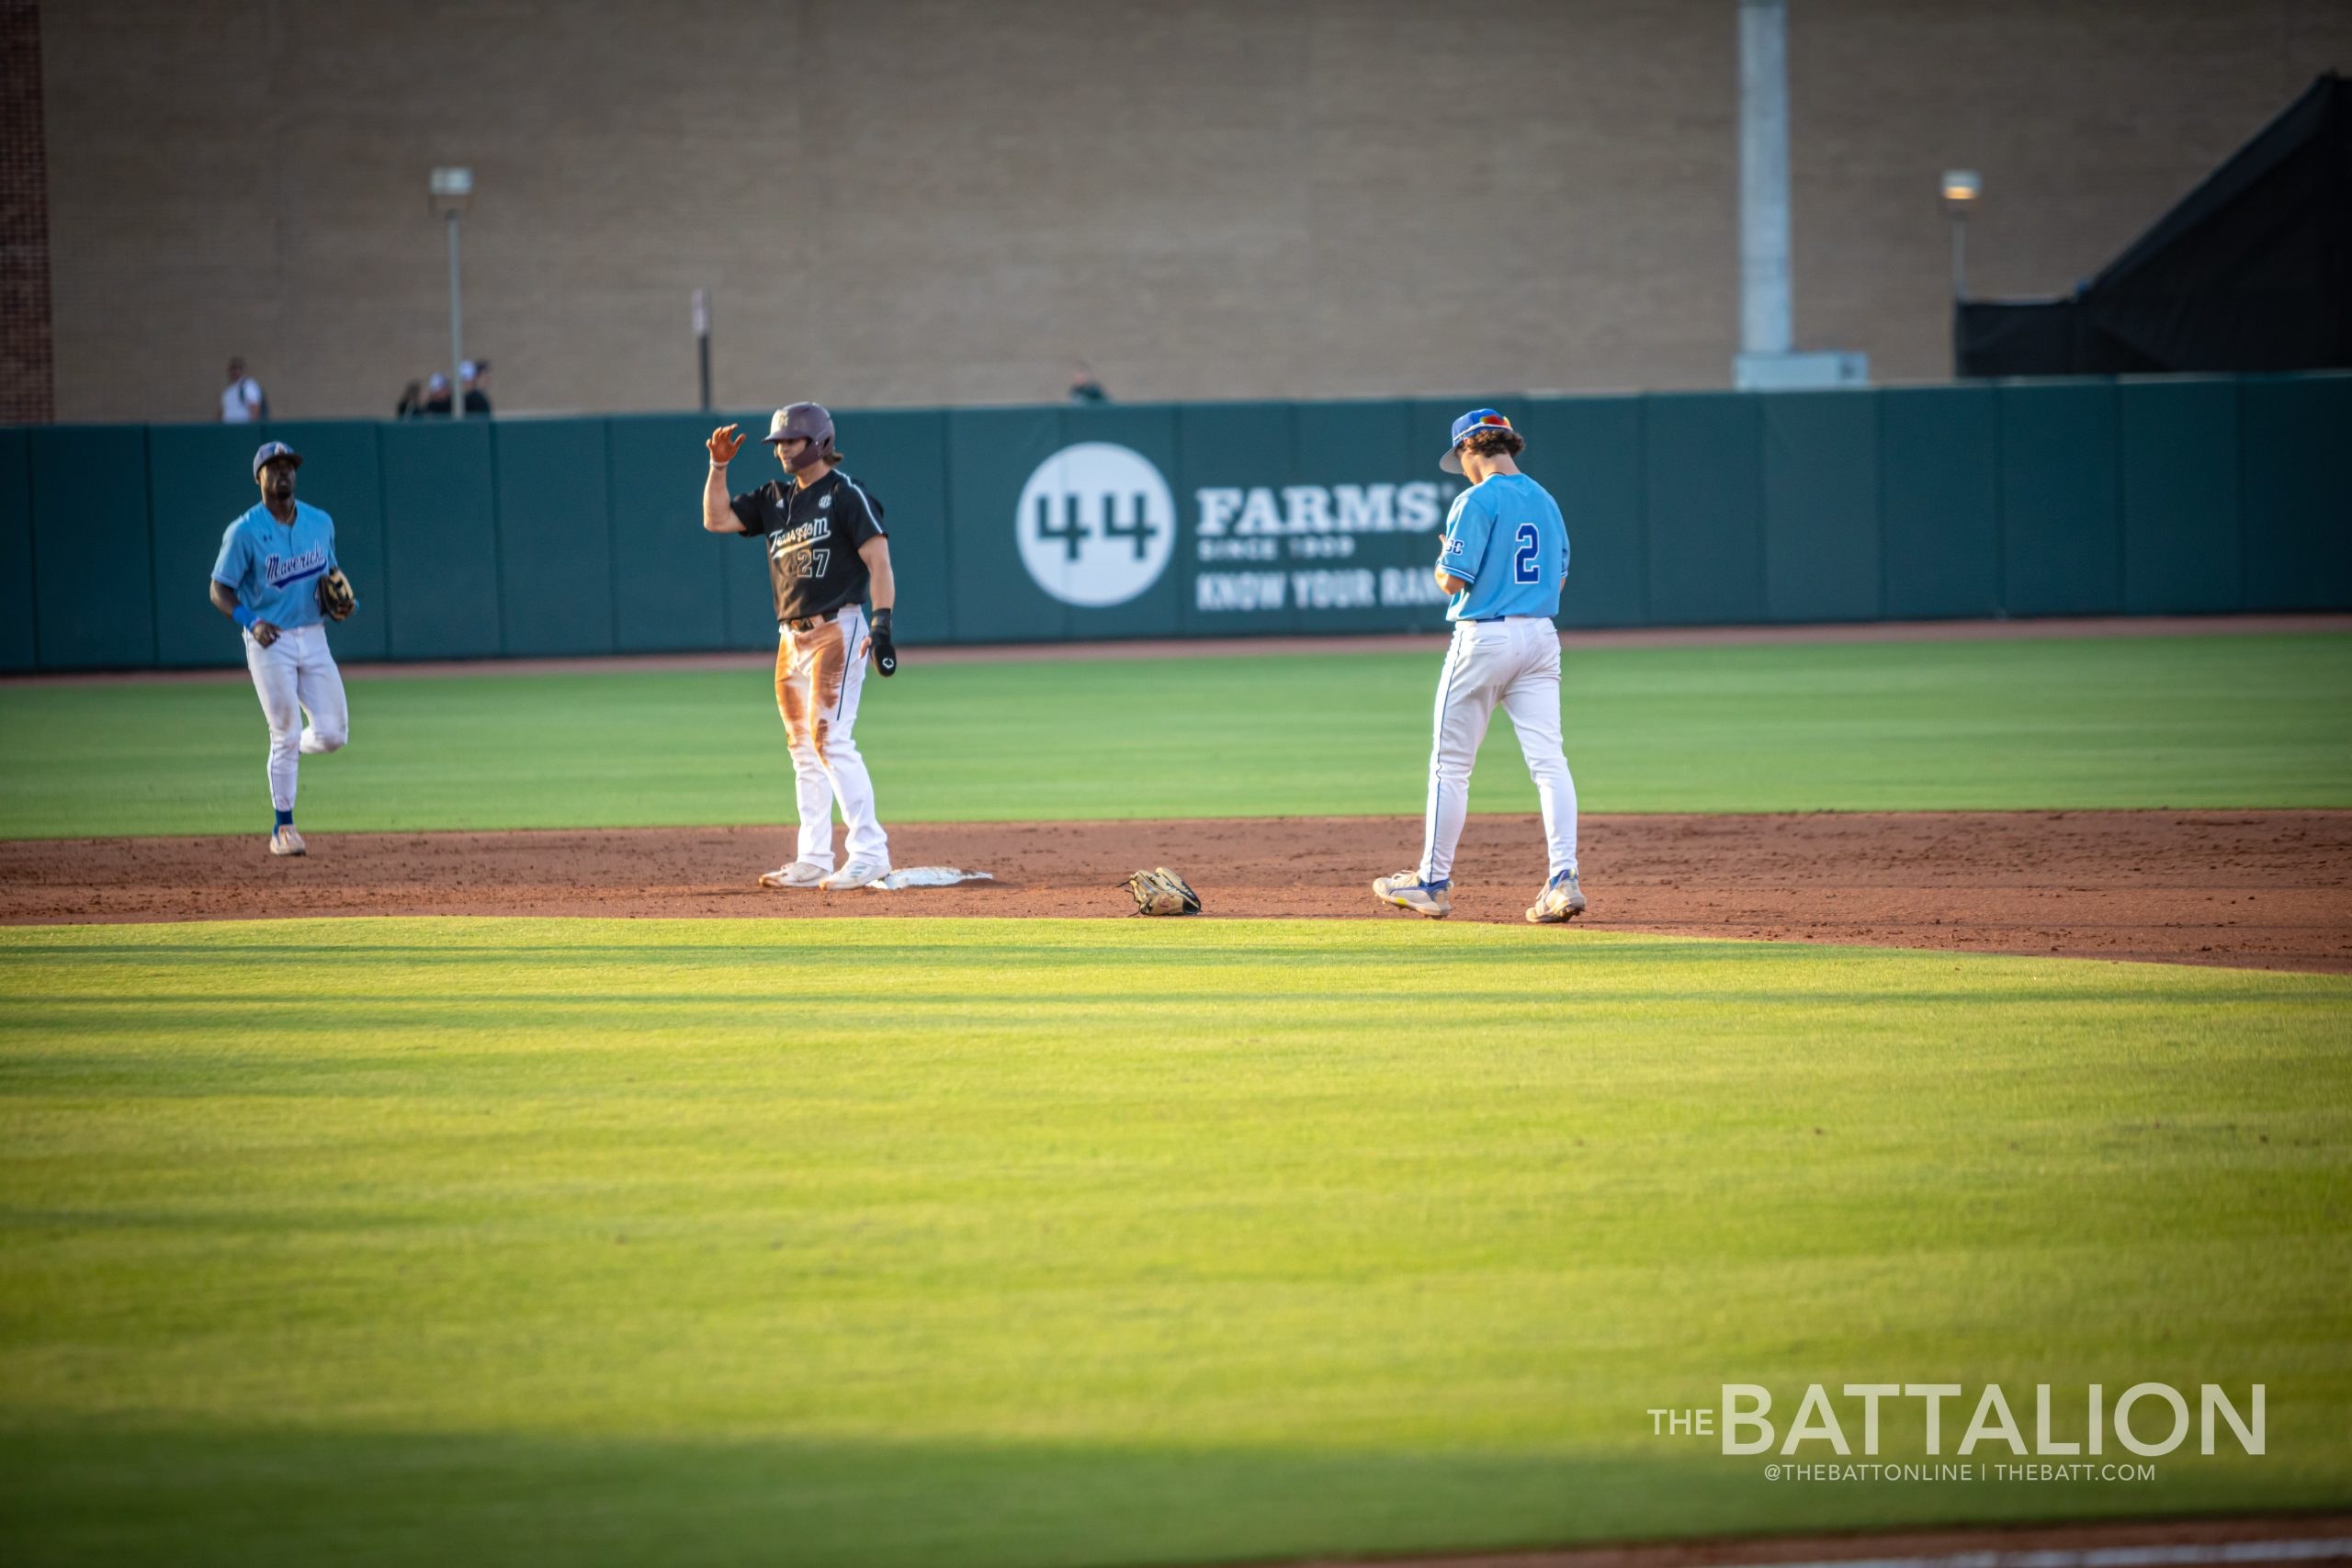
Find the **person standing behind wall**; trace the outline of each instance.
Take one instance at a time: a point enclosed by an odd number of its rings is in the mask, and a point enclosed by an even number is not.
[[[249,423],[266,421],[270,416],[266,393],[257,381],[248,375],[245,362],[240,357],[232,357],[227,366],[227,380],[220,395],[220,422],[228,423]]]

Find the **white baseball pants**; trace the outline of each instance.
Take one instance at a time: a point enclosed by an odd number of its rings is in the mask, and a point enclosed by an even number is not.
[[[1439,688],[1425,825],[1425,843],[1418,875],[1426,884],[1448,880],[1465,818],[1470,774],[1498,702],[1509,714],[1537,788],[1549,855],[1548,877],[1576,866],[1577,828],[1577,796],[1562,744],[1560,652],[1557,629],[1548,617],[1517,616],[1497,621],[1456,623]]]
[[[794,767],[798,823],[797,859],[833,870],[831,818],[837,798],[847,830],[848,860],[889,866],[888,838],[878,820],[870,774],[853,737],[867,661],[858,651],[867,637],[864,610],[854,606],[800,634],[786,628],[781,633],[775,672],[776,695]]]
[[[322,626],[286,628],[265,649],[249,630],[243,634],[247,662],[271,734],[266,775],[274,809],[291,812],[296,801],[299,755],[334,752],[347,744],[348,713],[345,688]]]

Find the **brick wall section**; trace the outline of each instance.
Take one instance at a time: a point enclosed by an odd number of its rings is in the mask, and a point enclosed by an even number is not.
[[[242,353],[287,416],[377,416],[448,354],[445,235],[424,189],[435,164],[471,164],[480,196],[464,231],[468,347],[493,360],[501,410],[687,409],[696,400],[690,292],[715,291],[715,395],[723,407],[768,406],[800,395],[861,406],[1055,400],[1081,355],[1122,400],[1725,386],[1736,341],[1736,0],[1486,0],[1469,11],[1410,0],[407,0],[381,6],[268,0],[52,0],[44,16],[60,417],[123,420],[212,418],[225,359]],[[1986,296],[2058,293],[2107,261],[2326,68],[2352,69],[2352,6],[2342,0],[1789,0],[1797,344],[1867,351],[1882,382],[1949,376],[1948,240],[1935,182],[1946,166],[1982,170],[1987,193],[1970,236],[1971,281]]]
[[[0,0],[0,423],[47,423],[53,416],[50,231],[43,110],[40,15],[36,0]]]

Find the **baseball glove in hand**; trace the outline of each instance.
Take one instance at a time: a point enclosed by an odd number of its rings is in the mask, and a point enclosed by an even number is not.
[[[1202,907],[1200,898],[1182,878],[1168,868],[1161,867],[1152,870],[1136,872],[1123,884],[1136,901],[1138,915],[1168,916],[1198,913]]]
[[[356,609],[356,594],[347,578],[339,568],[329,571],[318,582],[317,594],[322,612],[331,619],[340,622],[348,618]]]

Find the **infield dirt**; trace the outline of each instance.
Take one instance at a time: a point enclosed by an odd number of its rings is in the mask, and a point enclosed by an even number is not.
[[[1324,1558],[1295,1562],[1287,1568],[1368,1568],[1374,1561],[1393,1568],[1745,1568],[1853,1562],[1874,1568],[2099,1568],[2100,1563],[2167,1562],[2181,1564],[2339,1562],[2352,1559],[2352,1514],[2330,1513],[2222,1518],[2067,1522],[1808,1536],[1733,1537],[1543,1551],[1377,1559]],[[2278,1543],[2287,1549],[2269,1555],[2252,1543]]]
[[[1168,864],[1193,880],[1210,917],[1418,919],[1375,902],[1369,880],[1411,864],[1419,844],[1418,818],[906,824],[892,829],[895,863],[989,871],[994,881],[941,888],[831,894],[762,890],[755,875],[790,857],[790,832],[777,828],[646,829],[482,833],[313,834],[308,858],[271,860],[260,836],[0,841],[0,924],[383,915],[795,918],[808,916],[1114,917],[1133,910],[1118,882],[1137,867]],[[1581,847],[1589,929],[2352,973],[2352,811],[1595,816],[1583,820]],[[1455,870],[1454,919],[1518,922],[1542,883],[1541,835],[1532,817],[1475,817]]]

